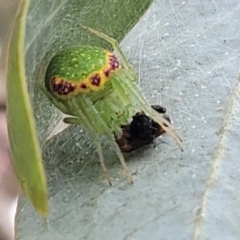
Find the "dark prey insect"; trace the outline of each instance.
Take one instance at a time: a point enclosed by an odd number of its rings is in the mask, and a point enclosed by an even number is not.
[[[147,102],[138,88],[135,82],[137,78],[136,73],[123,54],[120,47],[115,40],[102,33],[90,28],[83,27],[111,44],[119,59],[112,52],[99,47],[91,46],[77,46],[64,49],[55,55],[50,62],[47,69],[45,77],[45,86],[39,85],[42,90],[51,102],[62,112],[70,116],[63,120],[67,123],[81,125],[87,130],[92,141],[96,148],[103,171],[107,180],[111,184],[107,169],[105,165],[102,146],[103,137],[108,143],[112,145],[121,163],[130,183],[132,183],[132,176],[129,171],[121,150],[115,140],[115,137],[119,138],[122,134],[122,130],[121,126],[128,124],[133,115],[140,111],[157,123],[165,131],[175,139],[181,149],[181,139],[178,134],[173,125],[160,114],[157,113]]]
[[[122,130],[122,134],[121,137],[116,139],[116,141],[118,144],[122,152],[131,152],[140,148],[144,146],[152,143],[154,139],[165,133],[165,131],[159,124],[142,112],[139,112],[133,116],[133,120],[129,123],[131,124],[121,126]],[[152,105],[151,107],[164,117],[169,123],[171,122],[169,117],[165,114],[167,110],[163,107],[159,105]]]

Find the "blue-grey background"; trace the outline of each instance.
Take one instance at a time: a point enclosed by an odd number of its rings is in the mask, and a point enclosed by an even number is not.
[[[46,239],[50,240],[77,239],[99,240],[104,239],[127,240],[235,240],[240,239],[240,162],[239,158],[240,140],[240,105],[239,98],[240,88],[238,76],[239,68],[240,32],[240,2],[236,0],[203,1],[199,0],[182,1],[174,0],[156,0],[142,18],[121,43],[124,52],[138,73],[141,90],[152,104],[160,103],[167,108],[174,124],[183,138],[183,154],[177,147],[174,141],[166,135],[156,141],[156,144],[126,156],[128,165],[134,176],[134,185],[129,185],[113,152],[106,146],[107,163],[114,186],[109,187],[103,177],[101,168],[85,134],[80,127],[71,127],[50,140],[43,148],[49,182],[50,198],[50,214],[47,223],[35,213],[27,202],[22,199],[19,209],[18,220],[18,234],[21,240]]]

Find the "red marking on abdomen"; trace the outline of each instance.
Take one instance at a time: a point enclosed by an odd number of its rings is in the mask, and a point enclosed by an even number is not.
[[[63,78],[60,82],[56,82],[56,78],[54,76],[51,81],[52,91],[60,95],[67,95],[75,90],[75,88],[74,84],[68,82],[63,80]]]

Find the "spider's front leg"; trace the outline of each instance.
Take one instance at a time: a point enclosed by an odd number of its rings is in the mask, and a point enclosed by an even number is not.
[[[104,159],[102,154],[101,139],[99,139],[99,136],[105,136],[113,145],[115,149],[117,155],[127,176],[130,183],[133,183],[132,176],[127,166],[123,155],[118,145],[115,141],[115,138],[113,132],[112,134],[112,129],[110,129],[95,107],[88,98],[82,97],[80,96],[76,99],[72,99],[71,101],[76,111],[78,111],[78,117],[82,119],[85,118],[83,123],[82,121],[82,123],[90,134],[96,147],[104,173],[108,174],[104,163]]]
[[[71,103],[75,112],[78,117],[70,117],[64,118],[64,122],[66,123],[79,125],[83,125],[89,134],[90,137],[93,143],[96,148],[97,153],[99,157],[99,159],[104,175],[108,182],[110,186],[112,185],[111,182],[108,172],[107,168],[106,168],[103,155],[103,151],[101,145],[101,141],[98,134],[96,134],[96,130],[94,125],[92,123],[92,119],[89,119],[86,114],[86,109],[79,107],[79,100],[77,103],[74,97],[71,101]]]

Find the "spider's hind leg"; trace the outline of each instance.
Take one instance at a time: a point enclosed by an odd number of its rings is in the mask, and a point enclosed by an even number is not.
[[[137,77],[135,71],[131,65],[128,61],[126,57],[123,53],[118,43],[115,39],[110,37],[103,33],[89,27],[84,26],[82,25],[83,28],[89,31],[94,34],[103,39],[112,45],[113,48],[115,52],[116,52],[120,59],[122,64],[123,64],[124,68],[125,68],[129,71],[132,78],[134,78],[131,80],[135,80]]]

